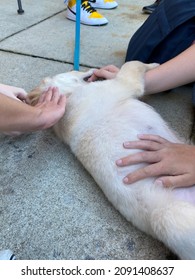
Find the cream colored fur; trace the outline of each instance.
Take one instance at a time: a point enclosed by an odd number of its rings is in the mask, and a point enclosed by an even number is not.
[[[139,62],[131,62],[125,64],[121,69],[115,79],[111,80],[100,81],[92,83],[88,83],[83,79],[91,74],[91,71],[85,73],[72,71],[68,73],[58,75],[52,78],[46,78],[30,95],[31,100],[38,97],[41,91],[46,89],[50,86],[58,86],[61,92],[68,96],[68,100],[65,115],[54,127],[55,132],[62,141],[68,144],[73,152],[92,176],[103,191],[108,199],[123,216],[141,230],[161,241],[182,259],[195,259],[195,187],[175,189],[169,189],[163,188],[154,184],[155,178],[148,178],[137,182],[127,186],[123,184],[122,180],[125,175],[141,167],[144,164],[139,164],[123,168],[116,167],[115,161],[120,158],[137,152],[137,150],[124,149],[122,145],[123,141],[136,140],[138,134],[143,133],[157,134],[173,142],[182,142],[178,138],[171,130],[157,112],[156,112],[149,106],[136,99],[143,95],[144,91],[144,82],[143,77],[145,72],[149,69],[156,67],[156,64],[143,64]]]

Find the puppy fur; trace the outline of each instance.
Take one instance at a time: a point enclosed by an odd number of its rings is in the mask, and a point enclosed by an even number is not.
[[[122,145],[123,141],[133,141],[137,140],[137,135],[145,133],[160,135],[170,141],[177,143],[183,143],[178,137],[168,126],[158,113],[148,105],[137,99],[144,94],[144,73],[149,70],[157,66],[157,64],[144,64],[137,61],[125,63],[115,78],[116,79],[100,81],[89,83],[84,79],[92,74],[92,70],[84,73],[74,71],[58,75],[52,78],[47,78],[42,81],[40,85],[29,94],[32,103],[36,103],[41,92],[51,86],[57,86],[61,93],[68,96],[68,100],[64,117],[54,126],[54,130],[59,138],[65,143],[69,145],[72,151],[92,176],[104,193],[108,199],[123,216],[140,230],[148,234],[161,241],[182,259],[195,259],[195,187],[172,189],[174,188],[164,188],[154,183],[156,178],[149,178],[141,180],[126,187],[122,181],[125,175],[145,165],[143,164],[138,164],[122,168],[116,166],[115,161],[120,158],[138,152],[138,150],[132,149],[124,149]]]

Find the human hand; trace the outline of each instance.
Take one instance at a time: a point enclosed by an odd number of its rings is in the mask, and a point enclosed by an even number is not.
[[[189,145],[184,144],[172,143],[165,139],[159,136],[155,135],[138,135],[139,141],[125,142],[124,144],[124,148],[131,149],[139,149],[144,150],[137,153],[123,158],[116,161],[116,164],[121,167],[139,163],[148,163],[148,165],[129,174],[123,180],[125,184],[130,184],[139,180],[149,177],[159,177],[156,179],[156,183],[165,187],[187,187],[195,184],[195,146]]]
[[[119,68],[115,67],[117,66],[112,65],[108,65],[108,66],[103,67],[100,69],[95,69],[92,75],[88,80],[88,82],[93,82],[97,80],[102,78],[105,79],[111,79],[115,78],[118,72],[119,72]]]
[[[31,132],[48,128],[54,125],[63,115],[65,111],[66,99],[65,95],[60,95],[57,88],[49,88],[48,90],[42,93],[36,106],[31,106],[25,103],[16,101],[14,98],[10,98],[3,94],[0,94],[0,131],[8,135],[16,136],[26,132]]]
[[[15,99],[19,101],[25,101],[27,96],[27,92],[24,89],[16,87],[3,84],[0,84],[0,93],[1,93],[7,96]]]
[[[44,126],[39,129],[45,129],[51,127],[61,119],[65,112],[66,100],[66,96],[60,94],[58,88],[55,87],[53,88],[50,87],[47,91],[43,92],[40,97],[37,104],[36,103],[35,108],[40,109],[41,113],[39,117],[40,121],[40,125]]]

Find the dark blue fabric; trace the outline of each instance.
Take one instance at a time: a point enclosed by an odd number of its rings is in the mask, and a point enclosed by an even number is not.
[[[174,57],[190,46],[195,39],[195,0],[163,0],[152,14],[148,18],[144,23],[132,37],[129,44],[126,56],[126,61],[137,60],[147,63],[155,62],[162,63]]]

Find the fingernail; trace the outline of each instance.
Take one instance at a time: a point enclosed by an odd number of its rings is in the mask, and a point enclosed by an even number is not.
[[[143,137],[145,135],[143,134],[138,134],[137,136],[139,139]]]
[[[125,147],[129,147],[130,143],[131,142],[124,142],[123,145]]]
[[[122,159],[121,161],[120,159],[116,161],[117,166],[118,165],[122,165]]]
[[[127,184],[129,182],[128,177],[125,177],[123,180],[124,183]]]
[[[155,182],[155,186],[156,185],[159,187],[164,187],[163,182],[161,180],[157,179]]]

